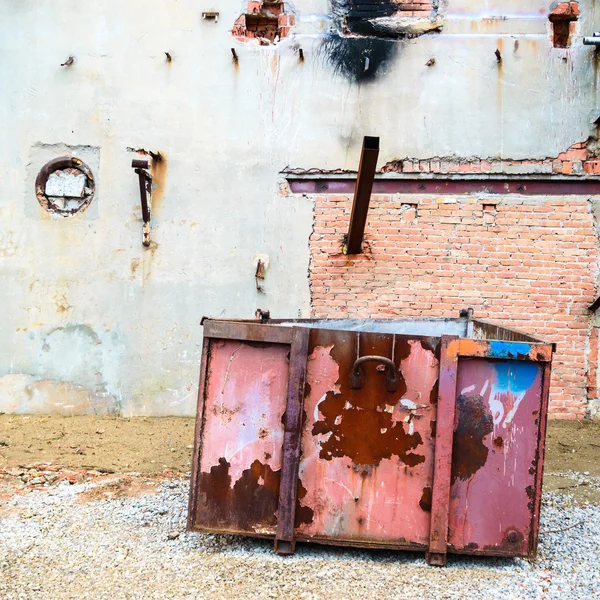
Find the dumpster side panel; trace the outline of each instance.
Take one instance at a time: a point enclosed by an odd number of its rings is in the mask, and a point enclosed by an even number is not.
[[[201,448],[197,481],[198,489],[192,522],[194,529],[268,535],[275,534],[283,437],[282,417],[285,410],[289,369],[289,345],[212,339],[210,344],[208,369],[200,438]]]
[[[542,364],[522,360],[493,360],[482,358],[461,358],[458,365],[456,414],[453,447],[449,525],[449,547],[450,551],[507,555],[528,555],[535,500],[535,477],[537,469],[537,451],[542,393]]]
[[[399,335],[337,331],[319,329],[311,332],[307,370],[307,393],[304,404],[306,416],[302,438],[302,455],[299,475],[303,506],[312,512],[312,520],[297,525],[297,538],[327,542],[421,548],[428,544],[437,392],[439,338],[417,338]],[[374,354],[392,360],[402,374],[395,391],[386,390],[386,375],[383,363],[369,362],[362,366],[364,381],[359,390],[351,386],[351,375],[356,358]]]

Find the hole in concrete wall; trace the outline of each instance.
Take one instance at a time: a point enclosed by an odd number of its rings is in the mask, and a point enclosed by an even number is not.
[[[570,31],[570,22],[566,21],[558,21],[553,24],[553,43],[554,47],[559,48],[564,48],[568,47],[569,43]]]
[[[75,157],[64,156],[52,160],[44,165],[37,176],[35,186],[37,199],[41,206],[49,213],[64,217],[71,216],[87,208],[93,198],[95,183],[91,169],[82,161]]]
[[[441,4],[439,0],[415,0],[411,1],[391,0],[331,0],[333,14],[341,20],[343,33],[348,34],[395,38],[415,37],[431,31],[439,30],[443,24],[440,16]]]
[[[415,203],[402,203],[400,210],[400,219],[402,223],[409,224],[417,222],[417,217],[418,205]]]
[[[269,45],[274,44],[287,36],[295,23],[295,15],[289,12],[285,13],[285,2],[276,0],[248,1],[247,12],[237,19],[232,30],[232,35],[239,41],[257,40],[262,45]]]
[[[495,225],[496,219],[496,205],[489,203],[484,203],[482,207],[483,209],[483,224],[488,226]]]
[[[564,2],[556,3],[551,4],[551,12],[548,17],[550,22],[553,45],[556,48],[566,48],[570,45],[572,36],[575,32],[575,21],[577,21],[579,16],[579,7],[578,2]]]
[[[396,57],[398,50],[404,46],[397,42],[441,30],[446,3],[439,0],[422,0],[411,2],[404,2],[400,0],[330,0],[335,26],[328,35],[324,36],[318,52],[333,69],[335,73],[358,83],[366,82],[386,73],[389,66]]]

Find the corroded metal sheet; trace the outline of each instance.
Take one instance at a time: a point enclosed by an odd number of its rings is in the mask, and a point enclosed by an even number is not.
[[[307,393],[304,404],[306,415],[302,437],[302,456],[299,475],[303,492],[302,503],[313,512],[311,522],[297,523],[297,538],[319,541],[404,547],[424,547],[428,544],[437,392],[438,362],[436,356],[439,338],[419,338],[396,335],[325,330],[312,330],[307,369]],[[362,365],[363,384],[359,390],[352,387],[352,371],[357,358],[369,355],[381,356],[393,360],[401,375],[395,392],[386,390],[386,367],[371,361]]]
[[[449,547],[451,551],[492,554],[527,555],[530,551],[536,480],[539,425],[542,391],[542,365],[526,361],[459,358],[456,409],[451,480]]]
[[[283,440],[282,418],[286,405],[289,364],[289,345],[214,339],[210,343],[203,408],[201,435],[201,447],[196,484],[198,491],[192,517],[193,528],[198,529],[266,535],[275,534]]]
[[[479,340],[449,336],[426,337],[365,330],[235,322],[206,322],[188,526],[192,530],[234,533],[275,538],[276,552],[292,554],[296,540],[333,544],[428,550],[429,564],[445,565],[447,552],[534,557],[537,542],[546,414],[552,347],[532,340]]]

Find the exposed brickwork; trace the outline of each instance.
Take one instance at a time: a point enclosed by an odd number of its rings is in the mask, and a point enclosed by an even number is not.
[[[428,0],[414,0],[411,2],[398,2],[398,10],[395,14],[395,16],[406,17],[429,17],[435,9],[432,2]]]
[[[554,2],[550,7],[550,12],[549,17],[551,34],[554,47],[561,48],[566,48],[570,46],[572,36],[576,33],[576,23],[580,14],[579,5],[577,1],[572,1],[568,2]]]
[[[286,6],[284,2],[275,0],[268,2],[250,0],[247,4],[247,13],[240,15],[233,25],[232,34],[239,42],[257,41],[262,45],[270,45],[286,37],[295,23],[295,15],[285,11]]]
[[[392,1],[386,0],[349,0],[347,3],[346,13],[349,18],[374,18],[387,16],[402,17],[428,17],[436,8],[435,3],[431,0],[414,0],[400,1],[396,0]]]
[[[568,2],[554,2],[551,6],[551,11],[549,17],[549,19],[553,21],[560,20],[577,20],[580,14],[579,4],[578,1],[572,1]]]
[[[423,160],[405,159],[395,160],[388,163],[383,167],[382,172],[419,173],[432,173],[451,174],[460,173],[469,174],[473,173],[490,174],[556,174],[581,176],[600,173],[600,159],[591,152],[587,141],[575,144],[555,158],[547,158],[539,160],[519,160],[486,158],[481,159],[446,157]]]
[[[365,235],[365,254],[349,257],[341,252],[351,210],[352,196],[329,195],[316,197],[314,230],[310,240],[311,258],[310,279],[314,317],[405,317],[456,316],[460,308],[473,307],[477,317],[529,332],[559,345],[554,362],[550,410],[554,417],[581,418],[586,414],[588,386],[590,395],[596,394],[597,345],[596,332],[591,328],[588,306],[595,298],[598,245],[591,208],[586,199],[573,197],[528,199],[512,197],[482,200],[468,196],[427,197],[376,195],[372,197]],[[579,148],[574,148],[561,159],[561,173],[565,163],[584,161]]]

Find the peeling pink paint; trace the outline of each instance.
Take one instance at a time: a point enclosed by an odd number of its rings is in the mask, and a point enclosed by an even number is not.
[[[449,543],[455,549],[463,549],[471,543],[470,550],[482,549],[507,548],[507,535],[511,533],[515,540],[511,549],[515,552],[527,553],[532,517],[538,425],[541,401],[541,366],[515,361],[502,361],[492,362],[486,359],[464,359],[459,361],[457,388],[460,394],[457,406],[457,414],[461,409],[461,398],[480,398],[489,416],[489,433],[481,439],[487,451],[485,466],[466,479],[456,478],[451,487],[449,526]],[[529,380],[523,385],[518,380],[524,370],[528,370]]]
[[[418,406],[411,412],[399,402],[390,407],[396,420],[402,421],[406,431],[409,426],[408,419],[424,441],[417,451],[426,461],[413,467],[403,464],[397,456],[382,460],[378,466],[354,464],[349,457],[336,457],[332,461],[319,458],[320,446],[331,434],[312,435],[314,423],[319,420],[319,404],[329,392],[339,394],[340,367],[331,356],[332,346],[316,348],[308,360],[307,379],[311,392],[305,399],[306,422],[303,430],[300,478],[307,491],[302,503],[314,511],[313,521],[298,528],[297,535],[318,539],[347,540],[402,544],[403,542],[428,545],[430,514],[419,505],[425,489],[432,485],[433,457],[433,444],[431,434],[431,420],[435,418],[435,406],[430,405],[430,395],[438,375],[438,363],[433,354],[418,341],[410,340],[410,355],[401,362],[401,369],[407,388],[403,398]]]
[[[230,465],[229,469],[232,485],[239,479],[242,473],[256,460],[269,465],[274,472],[281,468],[283,432],[282,416],[285,410],[289,367],[288,358],[289,346],[273,344],[258,347],[239,341],[222,340],[212,345],[204,413],[205,419],[200,467],[201,472],[209,472],[212,467],[219,464],[219,458],[225,458]]]

